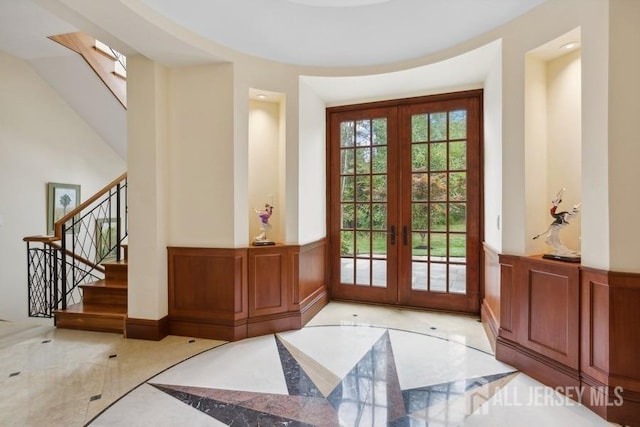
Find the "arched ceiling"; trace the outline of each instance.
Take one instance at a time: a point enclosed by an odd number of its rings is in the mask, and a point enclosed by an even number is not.
[[[233,0],[191,0],[184,2],[172,0],[141,0],[149,7],[170,20],[212,41],[247,54],[289,64],[335,67],[387,64],[416,58],[439,51],[475,37],[509,21],[546,0]]]

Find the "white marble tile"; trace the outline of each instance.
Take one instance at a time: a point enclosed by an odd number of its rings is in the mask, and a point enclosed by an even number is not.
[[[390,336],[402,389],[408,389],[458,380],[477,377],[499,373],[514,371],[513,367],[497,361],[493,356],[465,346],[457,342],[401,331],[390,330]]]
[[[284,339],[294,345],[339,377],[344,377],[383,334],[385,329],[370,327],[336,327],[309,327],[299,331],[286,332],[279,334]]]
[[[161,384],[185,385],[201,387],[216,388],[286,394],[287,390],[284,377],[280,368],[280,359],[273,334],[227,344],[194,357],[167,371],[153,378],[150,382]]]
[[[615,425],[606,421],[587,408],[547,387],[535,380],[523,374],[519,374],[503,388],[465,420],[465,426],[478,427],[500,427],[577,426],[608,427]]]
[[[122,399],[109,408],[99,417],[89,424],[92,427],[146,427],[150,426],[161,427],[187,426],[192,427],[213,427],[224,426],[224,424],[209,416],[173,398],[151,386],[144,384],[128,394],[126,399]]]

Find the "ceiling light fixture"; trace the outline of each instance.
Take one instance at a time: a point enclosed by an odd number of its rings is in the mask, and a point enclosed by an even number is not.
[[[565,50],[570,50],[578,47],[580,43],[575,41],[564,44],[560,48],[560,49]]]
[[[257,98],[261,99],[265,99],[267,96],[264,94],[259,94],[258,93]]]

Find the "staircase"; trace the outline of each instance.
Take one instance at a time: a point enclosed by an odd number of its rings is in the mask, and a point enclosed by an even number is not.
[[[83,295],[82,302],[71,305],[64,309],[54,311],[55,323],[58,328],[117,333],[124,334],[127,315],[127,300],[128,296],[127,275],[127,248],[124,244],[124,259],[120,261],[107,262],[102,264],[105,269],[105,275],[104,279],[80,285],[81,291]]]
[[[80,32],[69,33],[49,36],[50,39],[72,50],[80,55],[94,71],[125,109],[127,108],[126,81],[126,70],[124,66],[125,57],[118,52],[110,48],[86,33]]]
[[[127,316],[128,288],[128,247],[126,243],[128,226],[128,193],[127,174],[125,173],[54,222],[54,235],[23,237],[27,245],[28,308],[30,317],[53,318],[58,328],[118,333],[124,334]]]

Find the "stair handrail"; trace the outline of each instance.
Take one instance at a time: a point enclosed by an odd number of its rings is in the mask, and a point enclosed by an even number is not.
[[[79,285],[104,278],[105,270],[101,263],[111,259],[118,261],[122,260],[122,246],[128,234],[127,215],[127,173],[125,172],[54,223],[54,236],[30,236],[23,238],[27,245],[29,317],[53,317],[55,309],[66,309],[68,305],[83,300]]]
[[[62,236],[62,229],[64,224],[79,214],[85,209],[102,196],[103,196],[119,183],[127,179],[127,174],[125,171],[122,175],[115,179],[89,198],[70,211],[54,223],[54,235],[60,239]]]

